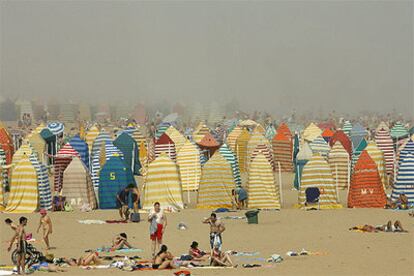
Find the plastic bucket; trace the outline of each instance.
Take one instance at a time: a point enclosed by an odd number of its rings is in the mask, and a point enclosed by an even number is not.
[[[248,224],[258,224],[258,215],[259,211],[257,210],[250,210],[252,211],[247,211],[245,214],[245,215],[247,219]]]

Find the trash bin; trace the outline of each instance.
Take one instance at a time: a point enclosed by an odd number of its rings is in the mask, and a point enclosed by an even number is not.
[[[258,216],[259,210],[250,210],[245,213],[247,220],[248,224],[258,224]]]

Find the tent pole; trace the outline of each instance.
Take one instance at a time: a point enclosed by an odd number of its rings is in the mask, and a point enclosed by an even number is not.
[[[298,179],[298,185],[297,189],[299,192],[300,188],[301,180],[301,175],[299,165],[297,165],[297,169]]]
[[[336,187],[337,201],[339,201],[339,196],[338,185],[339,187],[338,178],[338,168],[337,164],[335,164],[335,168],[336,182]]]
[[[283,200],[282,183],[281,167],[279,160],[278,162],[278,174],[279,186],[280,202],[281,207],[282,205]]]

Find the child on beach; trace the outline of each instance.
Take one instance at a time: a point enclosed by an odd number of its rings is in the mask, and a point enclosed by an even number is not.
[[[47,212],[45,209],[41,209],[39,213],[40,213],[41,217],[40,218],[39,225],[37,229],[37,232],[38,234],[41,227],[43,230],[43,239],[46,245],[46,249],[49,250],[50,248],[49,239],[49,235],[52,234],[53,230],[52,226],[52,222],[50,218],[47,214]]]

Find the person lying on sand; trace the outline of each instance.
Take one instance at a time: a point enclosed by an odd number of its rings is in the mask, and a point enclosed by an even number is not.
[[[213,250],[211,258],[211,265],[214,266],[234,267],[235,269],[237,266],[238,265],[234,265],[231,259],[229,254],[222,252],[217,244],[215,244]]]
[[[194,240],[190,246],[189,253],[187,253],[191,256],[193,261],[201,261],[199,262],[205,261],[209,258],[210,254],[203,251],[198,248],[199,243],[195,241]]]
[[[66,271],[62,269],[56,265],[53,264],[48,262],[44,256],[41,256],[38,263],[32,265],[31,268],[38,271],[51,272],[64,272]]]
[[[132,246],[128,243],[127,238],[127,234],[125,233],[120,233],[120,234],[114,237],[112,245],[111,250],[112,251],[118,250],[126,248],[132,248]]]
[[[174,264],[172,253],[168,252],[168,249],[166,245],[162,245],[159,252],[155,255],[152,267],[154,269],[173,269],[177,268]]]
[[[351,228],[348,229],[351,230],[356,230],[358,231],[371,233],[378,232],[409,232],[404,229],[403,228],[401,223],[398,219],[393,225],[391,220],[386,223],[388,224],[380,225],[375,227],[371,225],[366,224],[362,226],[355,226]]]
[[[100,260],[98,252],[94,251],[90,252],[88,252],[77,260],[74,258],[63,258],[63,261],[67,263],[70,266],[80,266],[97,265],[101,264],[101,260]]]

